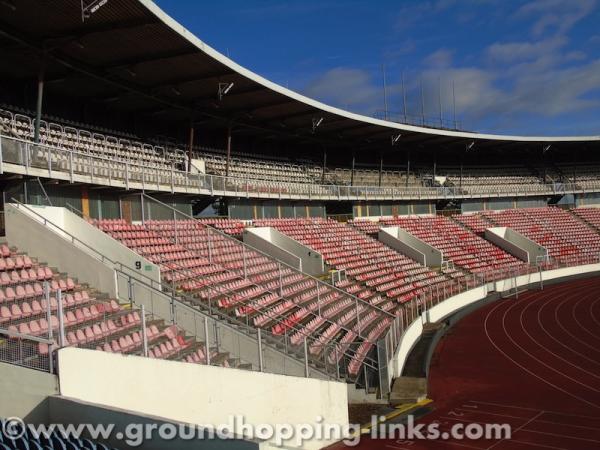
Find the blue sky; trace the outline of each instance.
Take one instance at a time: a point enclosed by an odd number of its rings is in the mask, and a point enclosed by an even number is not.
[[[401,79],[403,73],[408,115],[421,116],[420,87],[423,83],[425,115],[439,120],[440,96],[444,120],[453,120],[453,84],[457,118],[464,129],[501,133],[562,135],[571,134],[600,134],[600,0],[386,0],[254,1],[232,0],[224,2],[156,0],[162,8],[205,42],[242,65],[277,83],[330,104],[371,116],[384,109],[381,65],[385,65],[389,112],[401,114],[404,108]]]

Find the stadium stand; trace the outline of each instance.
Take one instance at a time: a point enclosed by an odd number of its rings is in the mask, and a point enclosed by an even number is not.
[[[399,226],[425,242],[443,252],[444,260],[451,261],[456,266],[471,273],[486,274],[492,274],[496,278],[502,278],[504,273],[526,269],[527,265],[499,248],[448,218],[443,216],[435,217],[383,218],[380,222],[382,226]]]
[[[505,226],[513,229],[548,249],[549,255],[560,260],[567,260],[571,257],[586,256],[594,257],[600,251],[600,236],[579,220],[574,217],[570,212],[554,207],[532,208],[498,211],[485,211],[480,214],[481,219],[488,222],[488,227],[497,226]],[[481,225],[477,223],[477,229],[481,229]]]
[[[440,169],[440,175],[446,175],[446,186],[454,186],[458,187],[467,194],[477,194],[485,187],[492,187],[500,194],[512,194],[519,191],[534,192],[543,192],[545,187],[541,184],[542,180],[536,176],[532,175],[531,171],[525,168],[516,167],[512,167],[492,166],[494,167],[469,167],[463,171],[462,178],[458,169]]]
[[[10,332],[28,336],[46,337],[52,334],[56,345],[60,321],[59,316],[58,291],[61,295],[66,345],[93,349],[116,353],[143,354],[143,336],[141,311],[119,303],[94,290],[58,273],[6,244],[2,244],[0,263],[0,326]],[[185,336],[184,332],[176,326],[166,326],[162,320],[148,318],[145,331],[148,347],[148,355],[155,358],[179,360],[198,363],[206,362],[206,350],[203,344]],[[42,344],[29,352],[32,358],[48,356],[48,344]],[[213,361],[219,361],[227,367],[230,362],[226,356],[213,353]],[[11,342],[4,341],[0,346],[8,349],[7,354],[11,353]],[[44,283],[48,283],[49,292],[48,301],[44,289]],[[15,361],[20,359],[20,354],[14,354]]]
[[[449,280],[449,276],[461,277],[459,273],[453,272],[445,274],[432,271],[389,248],[376,240],[364,235],[351,227],[333,220],[314,218],[316,219],[286,219],[272,220],[268,219],[253,221],[255,226],[270,226],[321,253],[329,265],[337,270],[343,270],[347,276],[347,280],[340,281],[336,284],[352,294],[376,304],[381,304],[384,309],[397,310],[400,304],[410,301],[419,294],[424,286],[442,283]],[[396,300],[396,304],[392,305],[388,299]]]
[[[215,305],[234,317],[250,320],[257,327],[268,328],[274,336],[290,335],[291,345],[300,346],[306,337],[311,337],[310,354],[318,355],[344,335],[351,333],[354,338],[367,338],[375,318],[382,317],[385,311],[391,309],[391,304],[381,305],[381,301],[367,299],[372,306],[380,306],[382,310],[368,308],[366,304],[361,304],[357,313],[357,304],[337,290],[332,288],[288,267],[283,267],[273,260],[244,246],[241,242],[210,230],[205,224],[195,220],[161,221],[147,220],[144,225],[129,224],[122,220],[101,220],[93,222],[99,228],[149,260],[160,265],[162,278],[201,303]],[[356,375],[366,354],[355,355],[351,374]],[[365,346],[370,347],[371,342],[366,340]],[[333,350],[326,350],[330,357]]]
[[[374,186],[393,188],[425,188],[424,175],[414,171],[408,174],[402,171],[379,170],[356,167],[354,173],[348,168],[324,168],[314,163],[304,163],[296,164],[267,157],[261,159],[249,156],[233,156],[228,163],[223,150],[194,146],[193,159],[204,162],[205,174],[225,176],[229,169],[229,176],[238,179],[240,183],[256,180],[268,182],[367,187]],[[187,157],[184,144],[170,138],[165,145],[157,138],[145,140],[136,136],[74,123],[67,125],[58,118],[56,122],[42,121],[40,131],[40,142],[50,146],[72,150],[81,153],[154,168],[170,169],[174,166],[178,169],[185,169]],[[445,181],[437,187],[458,188],[461,194],[480,194],[491,190],[498,195],[531,194],[548,192],[544,180],[527,168],[510,166],[470,166],[463,169],[462,176],[458,168],[439,168],[438,178]],[[0,122],[5,134],[32,142],[34,135],[34,121],[30,114],[17,113],[0,108]],[[563,166],[562,171],[568,174],[577,173],[576,180],[578,187],[585,189],[597,188],[600,181],[600,166]],[[553,175],[546,167],[547,181],[575,181],[557,173]]]
[[[600,230],[600,208],[577,208],[572,210],[573,214],[595,229],[596,231]]]

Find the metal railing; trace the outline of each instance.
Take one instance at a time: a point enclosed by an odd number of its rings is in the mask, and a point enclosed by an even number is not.
[[[282,362],[279,369],[277,364],[263,365],[263,370],[277,373],[297,374],[297,369],[290,373],[285,369],[286,365],[283,361],[285,356],[303,359],[310,365],[305,372],[306,376],[318,372],[319,377],[331,377],[335,374],[345,375],[347,366],[356,358],[348,349],[342,350],[334,344],[323,345],[315,337],[305,335],[302,341],[310,351],[303,356],[298,353],[298,344],[292,344],[294,333],[304,334],[302,329],[294,325],[286,325],[286,331],[281,337],[264,330],[261,331],[262,339],[257,336],[257,328],[251,326],[248,320],[243,321],[222,312],[215,304],[218,298],[229,295],[235,295],[235,292],[207,285],[209,297],[207,302],[202,302],[198,299],[177,290],[173,285],[157,281],[137,272],[133,272],[122,263],[112,260],[47,219],[31,208],[13,199],[17,211],[21,208],[30,212],[45,226],[74,245],[81,246],[102,262],[114,268],[120,280],[127,279],[128,285],[136,288],[128,291],[126,298],[120,293],[121,300],[128,300],[139,305],[140,288],[152,301],[146,304],[152,314],[170,321],[174,324],[180,324],[182,314],[190,315],[192,310],[196,316],[192,323],[197,324],[207,318],[219,332],[208,341],[219,343],[218,334],[245,336],[245,341],[253,338],[256,348],[260,348],[272,355],[278,354]],[[283,324],[286,320],[271,313],[269,318],[271,322]],[[370,370],[376,370],[375,362],[366,357],[364,363]],[[257,307],[252,308],[258,313],[269,312],[267,308]],[[328,356],[339,352],[339,357],[330,362]],[[163,300],[161,309],[153,301],[159,298]],[[238,354],[236,358],[246,360],[251,359],[244,354]],[[349,343],[350,348],[359,346],[363,341]],[[187,269],[180,267],[172,270],[181,273]],[[208,227],[207,231],[221,235],[218,231]],[[248,348],[250,344],[246,342],[243,348]],[[163,312],[159,315],[155,314],[159,309]],[[199,339],[204,339],[205,335],[198,335]],[[285,351],[280,351],[278,347],[283,347]],[[169,306],[164,308],[165,300]],[[252,366],[260,369],[258,364]],[[71,207],[72,212],[78,209]],[[138,293],[137,301],[134,292]],[[218,321],[212,318],[219,317]]]
[[[0,173],[7,170],[28,175],[63,179],[72,182],[82,182],[128,189],[154,190],[164,192],[247,198],[296,199],[309,200],[425,200],[504,197],[537,196],[600,191],[600,185],[591,189],[572,183],[557,183],[505,186],[500,185],[459,187],[432,187],[418,186],[396,187],[325,185],[306,183],[296,183],[189,173],[172,167],[147,165],[131,161],[117,160],[102,156],[41,144],[6,136],[0,136]]]

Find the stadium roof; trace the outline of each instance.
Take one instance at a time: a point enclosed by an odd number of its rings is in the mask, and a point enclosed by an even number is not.
[[[86,20],[82,21],[80,0],[0,0],[0,77],[20,80],[37,80],[42,60],[45,60],[46,88],[54,93],[105,104],[115,109],[162,120],[188,122],[191,118],[206,127],[223,127],[233,122],[237,133],[260,134],[271,133],[292,139],[320,140],[326,145],[363,148],[389,146],[394,138],[398,138],[398,147],[459,147],[476,140],[478,147],[518,148],[536,143],[560,143],[560,147],[600,141],[600,136],[544,137],[493,135],[419,127],[381,120],[349,112],[321,103],[280,86],[242,67],[204,43],[149,0],[109,0]],[[233,82],[232,88],[219,99],[219,86],[223,92]]]

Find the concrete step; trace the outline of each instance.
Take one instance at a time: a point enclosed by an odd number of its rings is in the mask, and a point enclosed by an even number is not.
[[[396,406],[408,403],[415,403],[426,398],[427,394],[427,378],[407,377],[400,377],[395,379],[391,391],[389,400],[391,406]]]

